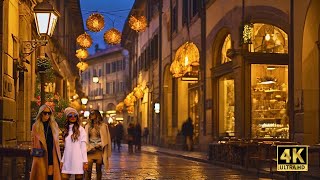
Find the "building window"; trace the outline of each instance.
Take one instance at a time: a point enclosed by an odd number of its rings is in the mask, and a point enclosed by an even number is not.
[[[117,71],[116,69],[117,67],[117,63],[115,62],[117,61],[113,62],[112,63],[111,73],[113,73]]]
[[[235,128],[235,119],[234,115],[235,107],[235,101],[234,84],[234,80],[233,75],[229,74],[219,78],[219,130],[219,134],[222,136],[234,136]]]
[[[171,19],[172,31],[173,33],[177,33],[178,29],[178,16],[177,5],[174,5],[172,9]]]
[[[276,138],[289,139],[289,120],[287,111],[288,93],[288,66],[286,65],[255,64],[251,64],[251,99],[252,137],[255,138]]]
[[[189,22],[189,12],[188,14],[189,10],[189,2],[188,4],[189,0],[183,0],[183,15],[182,17],[183,25],[186,24],[190,23]]]
[[[189,9],[193,10],[191,12],[191,18],[192,18],[198,14],[199,8],[199,0],[191,0],[190,5],[193,6]]]
[[[228,34],[225,39],[221,50],[221,64],[222,64],[232,61],[231,59],[227,57],[227,50],[232,48],[231,45],[231,36],[232,35]]]
[[[107,83],[106,84],[106,94],[110,94],[109,95],[113,94],[113,83],[111,82]]]
[[[99,77],[103,76],[102,75],[102,69],[99,69]]]
[[[122,62],[123,61],[119,60],[117,62],[117,71],[121,71],[122,69]]]
[[[255,23],[253,27],[253,31],[252,44],[250,44],[249,49],[250,52],[275,53],[288,53],[288,36],[284,31],[277,27],[271,25],[259,23]]]
[[[126,68],[126,59],[125,58],[121,61],[123,61],[122,64],[123,68],[122,66],[122,70],[125,70]]]
[[[110,68],[110,63],[106,63],[106,74],[110,74],[111,72],[111,68],[110,70],[111,66]]]

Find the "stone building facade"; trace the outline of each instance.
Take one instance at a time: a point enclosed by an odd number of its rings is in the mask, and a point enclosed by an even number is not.
[[[314,0],[302,1],[286,1],[232,0],[228,1],[218,0],[197,1],[193,0],[165,0],[161,1],[136,1],[130,14],[145,15],[148,20],[148,28],[143,32],[136,33],[126,24],[124,30],[123,46],[129,51],[131,88],[141,83],[146,85],[148,92],[143,99],[135,102],[135,115],[141,124],[150,127],[153,143],[162,146],[169,146],[178,143],[176,138],[181,129],[182,123],[190,116],[193,120],[195,128],[194,142],[199,150],[206,150],[210,142],[224,138],[246,139],[279,141],[295,141],[305,144],[312,145],[320,142],[319,105],[319,31],[319,1]],[[200,50],[200,74],[198,83],[185,81],[172,77],[170,67],[177,49],[186,41],[193,41]],[[245,24],[252,28],[251,43],[244,44],[243,28]],[[160,102],[160,114],[156,114],[153,110],[154,102]],[[202,9],[202,1],[206,5]]]
[[[31,121],[31,101],[36,100],[35,93],[35,87],[37,74],[36,71],[36,59],[41,54],[38,47],[29,55],[25,55],[26,51],[25,41],[29,41],[39,39],[39,35],[36,33],[33,11],[33,6],[43,1],[27,0],[22,1],[16,0],[6,0],[0,2],[0,47],[1,51],[0,62],[0,123],[1,145],[14,145],[18,142],[30,141]],[[64,98],[68,99],[75,94],[82,88],[75,83],[79,80],[76,65],[78,60],[75,56],[76,47],[75,42],[76,37],[84,32],[81,12],[80,9],[80,2],[77,0],[70,1],[55,1],[51,2],[61,15],[58,20],[53,36],[47,40],[48,42],[44,49],[45,56],[49,58],[54,69],[56,78],[53,91],[60,94]]]

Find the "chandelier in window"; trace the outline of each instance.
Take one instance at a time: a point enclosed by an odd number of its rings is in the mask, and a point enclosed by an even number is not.
[[[87,49],[79,48],[81,49],[76,50],[76,57],[78,57],[80,59],[86,59],[89,55],[89,53]]]
[[[89,30],[93,32],[97,32],[101,31],[104,27],[105,22],[104,21],[104,17],[100,14],[94,13],[89,16],[89,17],[86,21],[86,25]]]
[[[112,28],[110,29],[104,33],[104,40],[107,44],[114,45],[119,44],[121,41],[121,35],[120,30],[119,32],[116,28]]]
[[[170,68],[170,70],[174,77],[177,78],[181,77],[185,74],[182,72],[184,72],[183,68],[184,69],[183,65],[179,62],[175,60],[174,60],[171,65]]]
[[[89,48],[92,44],[92,39],[90,35],[85,32],[85,33],[78,36],[76,40],[77,43],[80,47],[85,48]]]
[[[129,24],[130,28],[138,32],[142,32],[145,31],[145,30],[147,26],[147,20],[145,16],[136,16],[138,17],[131,15],[129,19]]]
[[[175,55],[175,60],[179,62],[185,66],[190,66],[188,65],[195,66],[199,66],[199,61],[200,57],[198,48],[197,47],[194,43],[190,42],[187,42],[178,48],[178,49]]]
[[[88,64],[84,62],[80,61],[80,62],[76,64],[78,65],[76,65],[81,72],[85,71],[88,67]]]
[[[170,67],[170,70],[174,77],[177,78],[184,76],[187,73],[192,71],[192,67],[200,66],[199,65],[199,61],[200,57],[198,48],[197,47],[194,43],[190,42],[187,42],[178,48],[178,49],[175,55],[175,58],[172,63]]]

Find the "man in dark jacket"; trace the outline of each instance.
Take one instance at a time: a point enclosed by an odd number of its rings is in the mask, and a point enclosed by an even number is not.
[[[192,119],[189,117],[186,122],[183,123],[182,128],[182,133],[185,137],[187,148],[188,151],[192,151],[193,147],[193,134],[194,128],[192,123]]]

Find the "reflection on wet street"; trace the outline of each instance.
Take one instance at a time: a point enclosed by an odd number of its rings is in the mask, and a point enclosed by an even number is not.
[[[209,164],[192,161],[180,158],[163,155],[159,154],[145,153],[138,153],[128,154],[126,150],[120,153],[114,151],[110,160],[110,168],[107,172],[103,170],[103,179],[132,179],[136,180],[157,179],[173,180],[174,179],[180,180],[196,179],[194,180],[203,179],[227,179],[225,180],[234,179],[260,179],[251,174],[247,174],[243,172],[236,170],[228,169],[220,166],[216,166]],[[93,173],[92,179],[95,179],[95,173]]]

